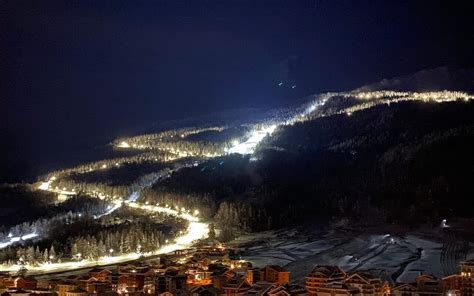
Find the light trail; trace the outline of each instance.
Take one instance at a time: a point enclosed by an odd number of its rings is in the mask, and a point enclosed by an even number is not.
[[[98,219],[104,216],[112,214],[113,212],[122,207],[122,201],[116,200],[117,201],[113,201],[112,205],[108,206],[106,211],[104,213],[92,216],[95,218],[93,219]]]
[[[268,135],[272,136],[271,135],[274,131],[278,125],[271,125],[271,126],[259,129],[252,131],[250,137],[246,141],[241,143],[237,142],[234,142],[232,147],[227,150],[228,154],[236,153],[245,155],[246,154],[253,154],[257,145]]]
[[[4,242],[1,242],[0,245],[0,249],[2,249],[12,245],[16,243],[21,241],[25,241],[33,239],[39,236],[39,234],[35,232],[34,232],[20,236],[13,237],[11,236],[8,237],[9,240]]]
[[[128,142],[123,141],[116,145],[118,148],[130,148],[130,144],[126,143]]]
[[[56,177],[54,176],[49,179],[49,180],[42,182],[41,183],[38,188],[39,189],[45,191],[53,192],[58,194],[59,195],[75,195],[78,193],[73,190],[68,190],[64,188],[63,189],[57,188],[52,188],[51,184],[56,180]]]

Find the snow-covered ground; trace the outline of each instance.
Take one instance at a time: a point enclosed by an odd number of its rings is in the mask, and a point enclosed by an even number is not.
[[[469,251],[449,247],[446,242],[437,242],[411,234],[401,237],[388,234],[378,235],[334,232],[316,235],[297,234],[293,230],[286,232],[265,232],[243,236],[231,242],[231,246],[240,247],[243,251],[243,259],[248,260],[256,266],[262,266],[270,264],[279,264],[290,271],[292,279],[301,282],[315,265],[337,265],[349,272],[360,270],[369,270],[395,282],[412,282],[419,273],[433,274],[440,277],[456,272],[452,266],[456,267],[459,261],[463,259],[474,257],[474,251],[471,247]],[[448,256],[444,255],[447,251],[456,253]],[[454,259],[446,260],[446,256]]]
[[[141,204],[128,201],[127,206],[145,211],[156,213],[164,213],[184,219],[188,222],[188,226],[186,230],[172,242],[166,242],[166,245],[162,246],[153,253],[147,254],[132,253],[115,256],[107,256],[95,261],[90,261],[84,260],[77,262],[72,262],[49,263],[38,266],[26,266],[30,274],[39,274],[65,271],[101,265],[107,265],[124,262],[137,259],[143,256],[153,256],[159,254],[164,254],[172,252],[176,250],[188,248],[197,240],[203,239],[207,237],[209,231],[208,224],[200,221],[197,215],[200,213],[196,212],[192,214],[184,209],[178,211],[170,208]],[[12,272],[18,271],[21,267],[20,265],[6,266],[0,265],[0,270]]]
[[[36,232],[32,232],[32,233],[21,235],[23,236],[16,236],[8,235],[8,237],[3,239],[4,240],[0,242],[0,249],[2,249],[12,245],[19,242],[24,241],[30,240],[38,237],[39,236]]]

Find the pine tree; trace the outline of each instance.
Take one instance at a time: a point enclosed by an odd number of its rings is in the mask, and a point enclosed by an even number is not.
[[[100,259],[98,258],[103,257],[105,256],[107,252],[105,244],[101,241],[100,240],[97,246],[97,250],[96,259]]]
[[[33,265],[35,261],[35,253],[34,248],[35,247],[31,246],[27,248],[26,252],[26,256],[25,261],[32,265]]]
[[[214,224],[212,223],[209,224],[209,229],[208,236],[210,241],[212,242],[216,240],[216,236]]]
[[[79,252],[78,250],[78,246],[76,242],[74,241],[71,247],[71,257],[72,257],[76,256]]]
[[[25,250],[22,248],[18,248],[17,252],[16,253],[16,258],[20,261],[24,261],[25,259]]]
[[[43,259],[44,264],[45,263],[49,262],[49,253],[47,248],[46,247],[43,253],[43,257],[42,255]]]
[[[39,246],[36,246],[35,253],[35,261],[38,262],[41,260],[42,255],[40,251]]]
[[[51,260],[52,261],[56,260],[57,255],[56,254],[54,246],[51,246],[49,253],[49,256]]]
[[[121,235],[119,247],[119,252],[122,254],[126,253],[125,252],[125,243],[123,235],[122,237]]]

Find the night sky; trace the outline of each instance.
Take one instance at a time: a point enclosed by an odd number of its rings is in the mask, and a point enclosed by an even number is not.
[[[105,143],[118,136],[129,135],[153,123],[228,109],[250,107],[264,108],[288,105],[306,95],[323,91],[346,90],[387,78],[445,65],[466,68],[473,67],[473,47],[474,33],[471,9],[460,1],[294,1],[42,1],[0,0],[0,72],[1,134],[0,181],[20,180],[38,172],[40,167],[65,159],[76,151]]]

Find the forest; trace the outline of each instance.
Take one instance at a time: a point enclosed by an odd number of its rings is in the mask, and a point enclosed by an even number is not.
[[[45,191],[38,190],[29,185],[23,184],[17,184],[0,187],[0,195],[4,204],[9,206],[0,208],[0,239],[13,230],[18,229],[13,233],[16,234],[32,232],[28,230],[42,228],[37,225],[43,224],[43,221],[56,216],[66,215],[73,212],[77,213],[80,212],[90,216],[102,212],[108,205],[108,203],[86,195],[80,194],[60,204],[57,203],[57,194]]]
[[[11,230],[15,232],[26,233],[33,231],[41,234],[38,239],[31,242],[22,242],[18,245],[13,245],[0,250],[0,262],[7,266],[16,264],[36,266],[46,263],[53,263],[74,260],[85,260],[94,261],[107,256],[114,256],[132,253],[151,253],[158,249],[170,239],[176,236],[183,229],[184,221],[165,215],[155,215],[151,217],[132,209],[122,209],[111,215],[96,220],[93,216],[69,213],[62,216],[56,216],[50,219],[43,219],[30,224],[25,224]]]
[[[367,110],[356,112],[350,116],[344,114],[316,119],[281,128],[271,137],[261,143],[258,153],[260,161],[254,162],[247,157],[233,155],[211,160],[197,167],[184,169],[161,181],[145,194],[146,198],[162,199],[187,206],[197,206],[200,202],[209,217],[213,217],[218,225],[235,227],[250,231],[284,227],[306,223],[316,223],[326,225],[344,220],[359,224],[393,223],[412,226],[422,223],[437,225],[443,218],[458,217],[471,217],[466,197],[474,195],[474,189],[467,185],[474,176],[474,155],[474,119],[472,115],[474,104],[467,102],[454,102],[441,104],[405,102],[393,106],[381,105]]]

